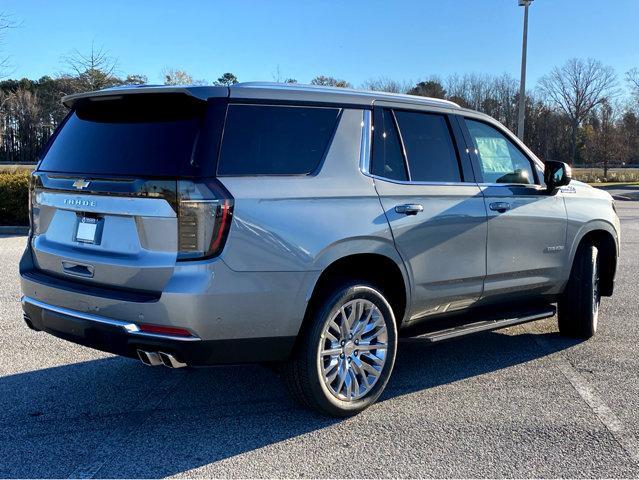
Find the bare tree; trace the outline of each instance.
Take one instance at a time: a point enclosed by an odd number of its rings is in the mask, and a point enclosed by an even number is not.
[[[397,81],[388,77],[379,77],[377,78],[372,78],[366,81],[362,84],[362,88],[367,90],[384,92],[395,93],[406,93],[411,87],[405,82]]]
[[[5,37],[8,30],[17,26],[16,22],[12,20],[10,16],[4,13],[0,12],[0,47],[3,47]],[[8,56],[0,56],[0,78],[5,75],[9,67],[10,62]]]
[[[0,89],[0,153],[5,154],[2,156],[8,156],[6,155],[8,140],[7,138],[10,131],[10,125],[11,120],[10,113],[7,108],[10,97],[11,99],[11,94]]]
[[[62,61],[71,71],[78,81],[80,90],[85,91],[96,90],[121,84],[121,80],[116,77],[117,60],[102,46],[96,47],[95,43],[92,43],[89,53],[83,53],[77,50],[70,54],[63,57]]]
[[[279,83],[287,83],[285,82],[284,81],[284,77],[281,71],[280,67],[279,63],[271,74],[272,77],[274,82]]]
[[[570,118],[571,130],[570,161],[574,164],[577,148],[577,133],[580,125],[594,108],[603,102],[605,98],[613,98],[616,94],[617,80],[614,70],[593,59],[570,59],[561,67],[556,67],[548,74],[540,79],[539,84],[541,90],[550,100],[556,106]]]
[[[456,74],[447,77],[444,86],[449,98],[463,106],[472,108],[478,110],[482,110],[487,99],[492,99],[494,95],[494,78],[488,75],[471,73],[460,76]]]
[[[519,81],[508,74],[504,74],[493,79],[493,87],[492,91],[499,109],[495,113],[496,118],[510,129],[514,131],[517,125],[519,86]],[[529,102],[530,96],[527,94],[527,105]]]
[[[450,100],[454,101],[462,106],[482,111],[486,110],[488,106],[490,110],[494,108],[495,82],[494,77],[484,74],[469,73],[461,76],[454,74],[447,77],[444,83],[444,87]]]
[[[638,103],[639,101],[639,68],[634,68],[626,73],[626,78],[627,82],[630,86],[633,95]]]
[[[169,68],[164,68],[162,71],[163,80],[165,85],[186,85],[193,84],[193,77],[182,70]]]
[[[335,78],[330,76],[318,75],[311,80],[311,85],[316,85],[337,87],[346,88],[352,88],[351,84],[345,80]]]
[[[13,123],[9,138],[5,139],[5,146],[12,150],[14,157],[21,161],[26,162],[31,161],[36,158],[39,145],[38,138],[40,135],[40,128],[42,123],[40,106],[36,96],[31,92],[22,88],[18,88],[17,90],[8,96],[6,106],[8,117],[12,119]]]
[[[278,83],[293,84],[297,84],[298,82],[295,78],[289,77],[285,77],[282,73],[279,64],[278,64],[274,72],[271,74],[274,82]]]
[[[605,98],[592,112],[586,125],[584,125],[584,134],[587,146],[585,154],[593,165],[602,165],[604,181],[608,178],[608,171],[611,166],[622,163],[622,159],[627,157],[629,153],[628,147],[629,143],[622,133],[623,129],[617,124],[619,119],[618,112],[618,106],[612,104]]]

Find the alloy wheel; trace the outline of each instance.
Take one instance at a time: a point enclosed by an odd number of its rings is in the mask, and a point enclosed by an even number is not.
[[[363,299],[355,299],[345,303],[325,324],[320,339],[317,358],[318,368],[325,386],[337,399],[350,402],[361,398],[370,392],[379,379],[387,359],[388,345],[388,333],[384,317],[379,309],[373,302]]]

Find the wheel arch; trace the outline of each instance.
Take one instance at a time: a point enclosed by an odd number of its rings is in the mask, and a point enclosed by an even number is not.
[[[401,259],[393,247],[392,253],[368,250],[330,258],[330,261],[326,261],[320,275],[307,293],[307,305],[303,321],[300,328],[301,334],[310,322],[311,314],[323,297],[336,283],[350,278],[369,282],[378,287],[387,299],[393,310],[398,328],[401,326],[407,314],[410,303],[410,291],[408,275]]]
[[[618,236],[616,231],[613,226],[606,222],[600,221],[596,221],[588,224],[580,231],[573,244],[570,254],[570,268],[572,269],[576,255],[582,245],[593,243],[597,248],[599,253],[601,270],[600,275],[601,296],[611,296],[614,289],[614,280],[616,273],[619,250]]]

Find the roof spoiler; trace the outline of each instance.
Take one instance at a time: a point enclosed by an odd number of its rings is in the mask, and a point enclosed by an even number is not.
[[[151,94],[174,93],[187,95],[200,100],[205,101],[213,97],[221,98],[229,96],[229,87],[206,87],[174,86],[152,85],[154,86],[141,85],[139,86],[129,86],[109,88],[101,90],[68,95],[62,97],[62,104],[66,107],[71,109],[81,99],[112,97],[118,97],[123,95],[144,94]]]

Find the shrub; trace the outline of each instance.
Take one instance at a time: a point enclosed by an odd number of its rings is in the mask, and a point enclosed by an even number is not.
[[[30,172],[25,170],[21,170],[13,173],[0,173],[0,225],[29,225],[28,210],[28,194],[29,178]]]
[[[6,164],[0,163],[0,174],[5,173],[29,172],[34,171],[36,164]]]
[[[639,181],[639,168],[609,168],[607,178],[604,177],[603,170],[602,168],[573,168],[573,178],[588,183],[611,182],[631,183]]]

